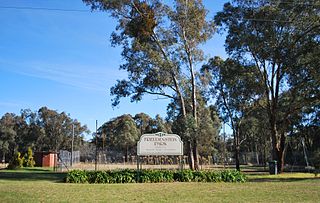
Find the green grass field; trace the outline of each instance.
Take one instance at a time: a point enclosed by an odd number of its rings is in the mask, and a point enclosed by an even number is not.
[[[283,174],[274,176],[268,175],[248,175],[249,179],[247,183],[175,183],[141,184],[73,184],[62,183],[62,180],[65,175],[64,173],[55,173],[49,170],[44,170],[37,168],[17,171],[0,170],[0,202],[97,202],[95,201],[104,202],[320,202],[320,178],[315,178],[314,174],[305,174],[301,173],[287,174]]]

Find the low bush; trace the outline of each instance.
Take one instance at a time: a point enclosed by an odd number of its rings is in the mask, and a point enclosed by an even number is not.
[[[221,173],[221,180],[224,182],[244,182],[246,181],[246,177],[240,172],[236,170],[226,170],[228,171],[223,171],[219,172]]]
[[[31,147],[28,147],[27,153],[26,153],[24,157],[24,161],[23,166],[28,167],[34,167],[35,163],[33,155],[33,151],[32,151]]]
[[[187,170],[177,171],[174,173],[174,180],[180,182],[190,182],[194,180],[194,176],[193,173],[198,171],[193,171],[189,169],[185,169]]]
[[[25,167],[34,167],[35,163],[32,150],[31,147],[28,147],[27,153],[25,153],[23,157],[19,151],[16,152],[9,163],[8,167],[7,168],[11,170],[13,170]]]
[[[25,158],[21,156],[21,153],[20,152],[16,152],[14,156],[11,161],[10,161],[8,166],[7,168],[11,170],[12,168],[12,170],[22,168],[25,161]]]
[[[125,169],[127,170],[90,171],[76,170],[69,171],[66,178],[66,182],[71,183],[137,183],[135,182],[144,183],[149,183],[172,182],[246,182],[246,176],[240,172],[235,170],[217,171],[200,171],[184,170],[180,171],[168,170],[139,170],[141,171]]]
[[[92,177],[95,173],[99,173],[98,172],[94,172],[94,173],[88,171],[78,170],[71,170],[73,171],[69,171],[66,178],[66,182],[69,183],[95,183],[90,181],[94,180],[93,179]]]

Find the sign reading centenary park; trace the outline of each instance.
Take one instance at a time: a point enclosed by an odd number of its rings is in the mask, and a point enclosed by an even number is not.
[[[137,155],[183,155],[183,143],[178,135],[174,134],[168,134],[160,132],[159,133],[151,134],[143,134],[137,144]]]

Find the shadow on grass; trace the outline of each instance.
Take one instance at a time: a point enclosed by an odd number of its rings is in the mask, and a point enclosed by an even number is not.
[[[23,171],[36,172],[53,172],[53,169],[51,168],[39,168],[33,167],[35,168],[23,168]]]
[[[306,181],[320,181],[320,178],[318,177],[311,177],[309,178],[252,178],[247,181],[250,182],[289,182]]]
[[[22,181],[44,181],[59,182],[63,182],[64,178],[66,177],[66,173],[45,172],[44,172],[39,169],[37,170],[39,171],[35,170],[31,172],[29,171],[23,172],[25,171],[18,171],[20,172],[14,171],[0,171],[0,180]]]

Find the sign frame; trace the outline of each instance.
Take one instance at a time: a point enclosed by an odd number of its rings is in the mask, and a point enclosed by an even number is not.
[[[168,156],[179,156],[183,155],[183,141],[182,141],[180,136],[175,134],[169,134],[162,132],[156,132],[158,133],[150,134],[143,134],[137,144],[137,155],[140,156],[163,156],[161,155]],[[152,152],[145,152],[148,150],[146,149],[141,150],[142,145],[145,141],[144,142],[145,138],[155,138],[162,142],[166,142],[166,140],[162,138],[169,138],[174,139],[175,142],[179,143],[179,149],[175,149],[177,150],[175,152],[165,151],[165,147],[160,147],[158,148],[159,150],[157,151],[156,152],[157,147],[153,148],[154,151]],[[151,141],[157,142],[157,140],[153,140]],[[159,148],[160,148],[162,149],[160,150]]]

